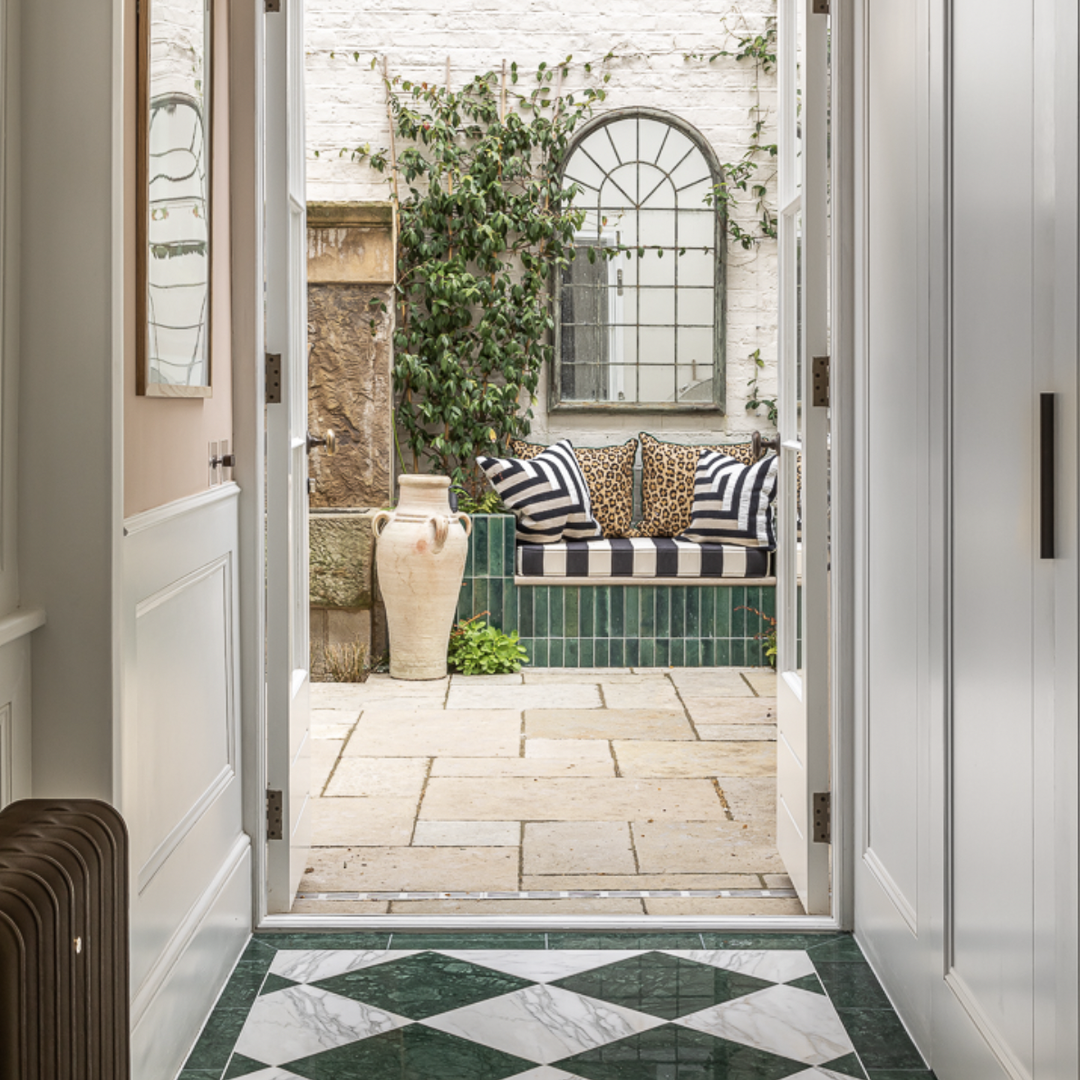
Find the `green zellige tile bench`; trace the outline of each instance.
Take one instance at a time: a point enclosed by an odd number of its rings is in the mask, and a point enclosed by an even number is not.
[[[465,620],[486,611],[486,620],[506,632],[517,630],[534,667],[758,666],[767,664],[764,641],[755,637],[771,627],[746,607],[771,616],[775,615],[775,582],[773,578],[627,578],[527,577],[518,575],[514,520],[511,515],[476,515],[456,617]]]

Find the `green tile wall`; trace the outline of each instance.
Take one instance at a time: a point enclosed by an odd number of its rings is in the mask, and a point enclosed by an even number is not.
[[[736,609],[750,606],[772,617],[775,613],[774,586],[605,585],[601,586],[515,585],[514,517],[476,515],[456,617],[465,620],[487,610],[487,621],[505,631],[517,630],[534,666],[564,667],[627,666],[765,666],[764,642],[755,640],[754,634],[769,629],[755,613]]]

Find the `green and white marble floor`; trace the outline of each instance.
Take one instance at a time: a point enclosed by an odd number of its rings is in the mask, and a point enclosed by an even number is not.
[[[573,1080],[933,1080],[852,938],[846,935],[674,933],[329,934],[261,934],[250,942],[178,1080]]]

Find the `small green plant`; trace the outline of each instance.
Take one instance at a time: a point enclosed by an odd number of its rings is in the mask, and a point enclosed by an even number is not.
[[[770,667],[775,668],[777,660],[777,619],[755,608],[747,606],[742,606],[734,610],[744,610],[759,616],[764,623],[768,624],[769,629],[760,632],[754,635],[755,640],[763,641],[765,645],[765,655]]]
[[[478,497],[474,497],[462,488],[453,488],[458,500],[457,507],[459,511],[472,515],[477,514],[491,515],[509,513],[497,492],[489,489]]]
[[[471,619],[460,621],[451,632],[448,656],[449,667],[455,672],[466,675],[516,673],[528,659],[527,651],[518,642],[517,631],[507,634],[488,624],[482,617],[491,613],[485,611]]]

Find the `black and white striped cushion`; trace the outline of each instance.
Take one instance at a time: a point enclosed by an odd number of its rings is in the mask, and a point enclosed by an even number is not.
[[[763,578],[771,575],[771,555],[765,550],[736,545],[700,544],[680,539],[658,538],[634,538],[630,539],[602,539],[544,544],[524,543],[517,545],[517,572],[520,576],[554,578],[625,578],[641,580],[675,578],[692,579],[739,578]]]
[[[601,528],[593,517],[587,484],[578,464],[570,440],[561,440],[531,459],[502,459],[480,456],[476,461],[504,503],[517,518],[516,535],[519,540],[535,543],[554,543],[564,539],[587,539],[602,536]]]
[[[725,543],[773,550],[776,545],[773,505],[777,489],[778,459],[774,453],[751,465],[746,465],[720,452],[702,451],[697,465],[691,522],[680,538],[703,543]]]

